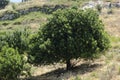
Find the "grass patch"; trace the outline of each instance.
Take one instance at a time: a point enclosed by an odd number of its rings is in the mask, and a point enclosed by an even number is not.
[[[47,17],[48,19],[49,15],[44,14],[40,12],[33,12],[31,13],[27,14],[29,15],[24,15],[17,19],[13,20],[13,23],[19,22],[23,23],[28,22],[33,22],[38,20],[39,21],[44,22]]]
[[[111,46],[114,48],[120,48],[120,37],[114,37],[112,36],[110,40],[111,40]]]
[[[35,29],[37,29],[41,26],[46,23],[47,19],[48,18],[52,16],[50,15],[39,12],[32,12],[26,15],[23,15],[16,19],[12,20],[10,20],[0,21],[0,26],[2,31],[3,29],[6,30],[10,29],[11,26],[13,30],[15,28],[20,28],[18,27],[22,28],[24,26],[31,27],[35,27]]]

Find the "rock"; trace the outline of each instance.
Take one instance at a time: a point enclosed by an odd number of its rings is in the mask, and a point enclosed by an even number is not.
[[[58,9],[63,9],[68,7],[70,6],[62,5],[44,5],[41,7],[32,7],[28,9],[26,9],[16,10],[14,14],[14,12],[6,13],[2,16],[1,15],[0,20],[12,20],[17,18],[21,15],[25,15],[31,12],[35,12],[40,11],[43,13],[48,14],[50,14]]]

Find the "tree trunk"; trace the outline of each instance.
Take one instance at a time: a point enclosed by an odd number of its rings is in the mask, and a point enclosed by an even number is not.
[[[72,66],[70,59],[66,60],[66,70],[71,70]]]

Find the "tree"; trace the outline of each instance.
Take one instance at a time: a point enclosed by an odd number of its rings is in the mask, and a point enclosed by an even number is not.
[[[32,39],[32,55],[35,56],[35,60],[37,63],[46,64],[57,62],[66,62],[67,70],[71,69],[72,67],[71,60],[74,59],[82,58],[85,59],[92,59],[96,58],[101,51],[104,51],[108,49],[109,47],[109,39],[107,34],[104,30],[104,26],[101,20],[99,20],[99,17],[96,11],[92,10],[84,10],[86,11],[80,10],[70,9],[67,9],[63,10],[59,10],[54,13],[52,18],[50,18],[47,24],[39,31],[37,36]]]
[[[7,4],[8,6],[9,1],[10,0],[0,0],[0,8],[4,8]]]

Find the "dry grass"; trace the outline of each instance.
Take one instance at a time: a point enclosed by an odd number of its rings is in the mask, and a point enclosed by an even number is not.
[[[120,63],[119,65],[120,57],[120,20],[119,22],[120,16],[119,17],[120,11],[120,9],[114,9],[114,13],[109,15],[108,14],[107,15],[105,11],[107,11],[108,10],[104,10],[104,13],[100,16],[103,21],[105,25],[105,30],[110,34],[112,43],[111,42],[112,46],[111,48],[107,53],[106,51],[106,55],[100,56],[102,57],[89,64],[83,61],[78,62],[77,66],[72,70],[70,71],[65,71],[65,64],[61,64],[51,65],[47,66],[37,67],[34,74],[33,75],[32,79],[35,80],[120,80]]]
[[[111,43],[112,45],[111,49],[107,52],[106,51],[106,55],[100,56],[102,57],[98,59],[91,63],[90,63],[83,61],[78,62],[78,63],[74,69],[70,71],[66,71],[65,68],[65,64],[60,64],[60,63],[53,65],[42,66],[34,67],[34,71],[33,76],[30,80],[120,80],[120,62],[119,64],[120,58],[120,9],[115,9],[113,10],[113,14],[108,15],[106,9],[104,9],[102,14],[100,16],[105,25],[105,30],[110,34],[112,43]],[[34,5],[39,6],[41,6],[45,4],[47,2],[36,2],[39,0],[35,0],[37,1],[33,3],[31,2],[27,3],[23,3],[18,4],[20,6],[16,6],[16,9],[19,9],[28,8]],[[9,6],[4,10],[2,10],[1,9],[0,14],[5,11],[8,10],[13,10],[13,8]],[[37,28],[36,26],[40,25],[35,23],[34,23],[30,23],[32,29]],[[65,4],[69,4],[71,3],[67,3]],[[21,6],[20,4],[21,4],[23,5]],[[49,3],[52,4],[54,3]],[[65,2],[64,0],[63,2]],[[11,26],[13,26],[12,24]]]
[[[105,9],[103,10],[105,14],[102,15],[101,18],[103,22],[105,25],[105,29],[109,34],[111,37],[112,47],[115,48],[120,48],[120,9],[116,8],[113,9],[113,14],[109,14],[109,15],[105,13],[107,13],[107,9]]]
[[[115,8],[114,10],[113,8],[113,14],[107,15],[109,14],[106,14],[108,10],[106,9],[102,10],[104,11],[104,13],[101,17],[104,24],[105,24],[105,28],[106,30],[110,35],[111,36],[120,37],[120,9]]]
[[[0,16],[3,15],[6,11],[10,11],[13,10],[11,11],[15,10],[28,9],[32,7],[40,7],[44,5],[52,5],[53,6],[63,4],[63,5],[74,6],[74,5],[81,6],[85,1],[89,1],[88,0],[80,1],[76,1],[78,2],[71,0],[31,0],[31,1],[20,3],[9,4],[4,10],[0,10]]]
[[[47,4],[46,0],[42,1],[38,0],[34,0],[34,2],[32,1],[21,3],[20,2],[16,8],[16,10],[23,9],[27,9],[31,7],[38,6],[43,6],[46,2]]]

